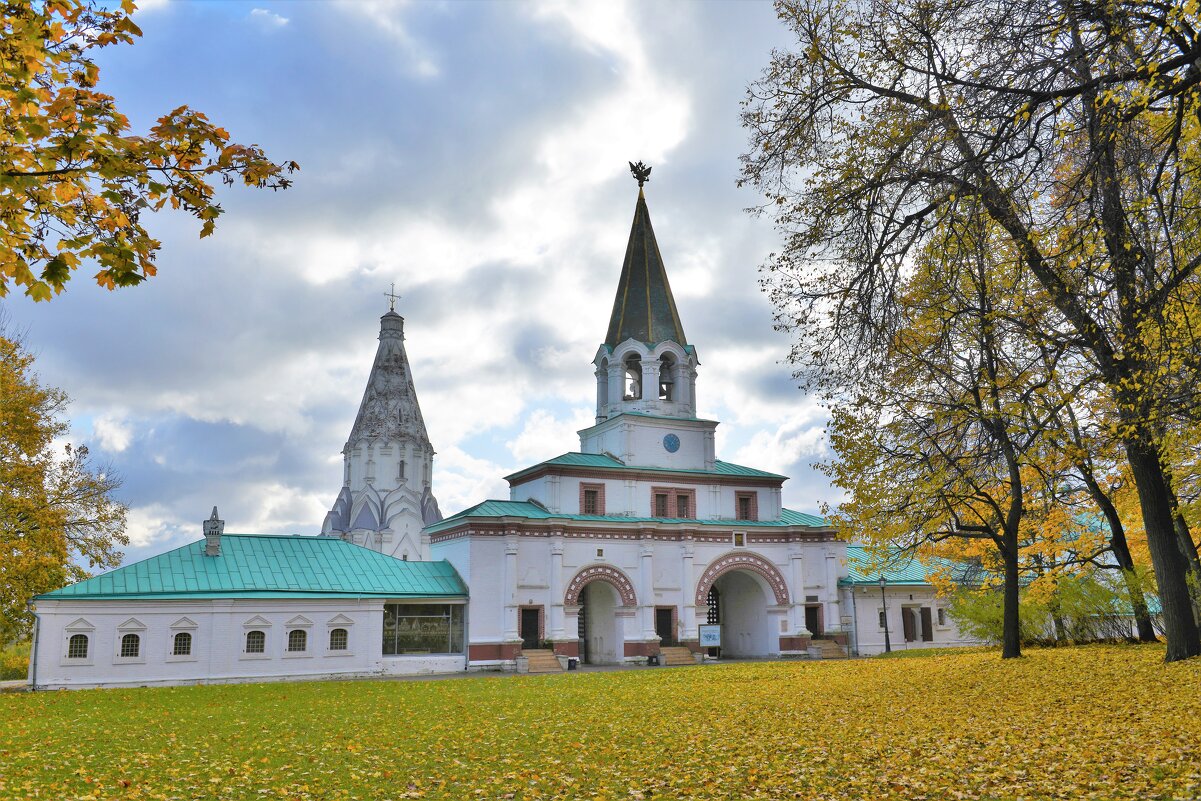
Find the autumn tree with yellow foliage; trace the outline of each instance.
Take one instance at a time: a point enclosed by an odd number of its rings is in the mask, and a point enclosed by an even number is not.
[[[118,566],[121,556],[117,546],[129,543],[124,531],[127,507],[113,497],[121,482],[110,468],[94,464],[86,447],[66,445],[60,452],[54,441],[68,432],[69,426],[63,416],[69,398],[62,390],[42,385],[33,371],[33,357],[18,339],[11,336],[0,325],[0,646],[27,636],[32,618],[25,605],[33,596],[88,577],[91,569]]]
[[[1163,4],[1134,0],[1099,3],[992,0],[778,0],[778,16],[796,38],[793,49],[776,51],[762,78],[750,88],[743,120],[752,137],[742,180],[763,190],[785,237],[784,247],[765,267],[780,326],[799,335],[791,355],[802,377],[834,403],[859,396],[858,379],[887,368],[888,352],[904,309],[903,286],[914,257],[935,240],[951,217],[981,216],[1002,233],[1019,266],[1053,313],[1040,323],[1047,341],[1069,345],[1095,376],[1113,416],[1112,431],[1129,468],[1160,596],[1169,662],[1201,654],[1201,640],[1189,592],[1190,549],[1178,532],[1166,399],[1194,372],[1200,355],[1193,338],[1180,335],[1180,309],[1195,305],[1201,274],[1201,20],[1197,0]],[[1194,429],[1201,421],[1196,404],[1172,409]]]
[[[135,285],[154,275],[160,243],[144,228],[142,214],[168,206],[188,212],[201,221],[200,237],[210,236],[223,209],[215,200],[213,181],[272,189],[287,189],[296,162],[273,163],[259,146],[232,143],[229,134],[201,113],[183,105],[162,116],[145,135],[133,135],[114,98],[98,91],[99,70],[93,59],[93,49],[131,43],[142,34],[132,18],[135,2],[123,0],[118,8],[88,0],[10,0],[0,8],[0,254],[0,297],[19,286],[34,300],[46,300],[63,291],[75,268],[96,264],[95,281],[108,289]]]

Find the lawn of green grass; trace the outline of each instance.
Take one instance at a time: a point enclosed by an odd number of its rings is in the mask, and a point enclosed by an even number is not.
[[[799,798],[1196,798],[1201,796],[1201,660],[1164,666],[1161,646],[1034,650],[1021,660],[1001,661],[995,652],[960,653],[915,659],[746,664],[420,682],[402,681],[296,683],[0,695],[0,799],[134,798],[138,799]]]

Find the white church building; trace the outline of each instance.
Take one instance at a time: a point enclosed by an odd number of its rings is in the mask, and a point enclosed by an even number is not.
[[[608,330],[592,362],[597,391],[595,424],[579,432],[579,448],[508,475],[509,498],[483,501],[444,519],[433,493],[433,449],[423,421],[404,344],[404,319],[392,309],[381,318],[378,350],[344,451],[343,483],[318,537],[225,534],[215,508],[202,540],[38,597],[29,682],[35,689],[387,675],[468,670],[558,670],[572,660],[587,664],[688,664],[703,655],[740,658],[805,658],[965,643],[920,565],[910,562],[873,568],[863,550],[838,539],[826,520],[782,507],[783,475],[719,460],[715,452],[716,421],[697,418],[698,351],[686,338],[655,237],[641,184]]]

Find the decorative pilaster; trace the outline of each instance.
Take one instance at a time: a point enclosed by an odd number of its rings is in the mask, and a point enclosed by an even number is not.
[[[563,582],[563,554],[564,548],[562,540],[557,537],[551,542],[550,555],[550,568],[549,587],[550,591],[549,618],[549,640],[562,640],[566,638],[565,625]]]
[[[792,589],[792,596],[790,629],[795,633],[810,637],[812,633],[808,631],[805,621],[805,598],[803,553],[799,547],[795,547],[789,554]]]
[[[649,640],[656,638],[654,619],[655,600],[653,582],[653,562],[654,550],[653,541],[643,541],[640,546],[639,595],[642,601],[641,610],[643,638]]]
[[[516,586],[518,579],[518,544],[516,536],[505,536],[505,552],[503,582],[504,616],[504,638],[508,641],[515,641],[519,640]]]
[[[684,601],[681,640],[686,641],[698,640],[699,636],[697,626],[696,607],[693,596],[694,578],[694,551],[692,543],[689,541],[684,543],[682,554],[682,588]]]
[[[827,553],[825,560],[825,565],[827,597],[827,611],[826,630],[832,632],[841,631],[841,620],[837,580],[838,582],[837,556]]]

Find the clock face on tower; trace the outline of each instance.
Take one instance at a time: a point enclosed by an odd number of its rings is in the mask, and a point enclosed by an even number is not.
[[[674,453],[678,451],[680,447],[680,440],[678,436],[674,434],[668,434],[663,439],[663,447],[670,453]]]

